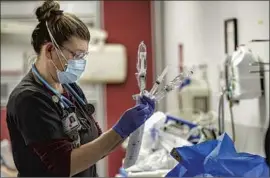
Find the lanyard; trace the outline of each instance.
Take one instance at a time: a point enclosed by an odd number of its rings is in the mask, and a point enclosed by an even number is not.
[[[79,96],[69,84],[65,84],[63,85],[70,93],[71,91],[71,93],[75,98],[79,103],[80,101],[80,104],[85,105],[86,105],[85,101]]]
[[[64,96],[62,95],[56,90],[47,83],[41,76],[37,70],[34,64],[32,66],[32,71],[38,78],[42,83],[43,84],[58,97],[64,106],[64,108],[68,109],[69,107],[73,106],[73,103]],[[71,86],[67,84],[63,85],[67,87],[67,88],[77,100],[83,104],[85,104],[85,103],[79,96],[72,88],[73,87],[69,87]]]

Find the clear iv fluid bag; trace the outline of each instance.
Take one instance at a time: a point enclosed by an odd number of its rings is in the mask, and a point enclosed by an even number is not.
[[[138,85],[141,93],[142,92],[145,90],[146,86],[146,76],[147,64],[147,60],[146,58],[147,54],[147,50],[146,46],[143,41],[139,44],[138,48],[137,61],[137,73],[135,74],[137,79]]]

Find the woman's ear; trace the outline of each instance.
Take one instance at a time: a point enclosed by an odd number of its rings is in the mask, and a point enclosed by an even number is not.
[[[45,54],[47,58],[52,59],[52,55],[51,52],[53,51],[54,47],[52,44],[53,43],[47,43],[45,47]]]

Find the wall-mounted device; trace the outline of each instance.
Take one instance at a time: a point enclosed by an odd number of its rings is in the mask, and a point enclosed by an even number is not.
[[[211,91],[207,83],[205,80],[191,79],[191,80],[190,84],[182,88],[181,91],[178,96],[179,96],[179,104],[180,108],[179,116],[184,119],[187,120],[193,121],[201,112],[206,113],[210,112],[210,101],[211,95],[210,97]]]
[[[89,45],[89,55],[87,59],[87,64],[86,69],[81,78],[80,82],[86,83],[84,82],[97,83],[121,83],[125,82],[127,75],[127,57],[126,50],[125,46],[124,46],[120,44],[106,44],[98,43],[100,44]]]
[[[252,64],[260,62],[259,57],[252,53],[252,51],[245,46],[241,46],[232,54],[231,59],[229,66],[229,70],[228,75],[231,75],[228,77],[229,81],[228,82],[229,86],[228,90],[231,96],[231,99],[234,100],[251,99],[260,97],[262,94],[261,79],[262,77],[260,73],[252,73],[250,72],[251,66]],[[251,68],[254,70],[260,71],[260,65],[258,65]]]

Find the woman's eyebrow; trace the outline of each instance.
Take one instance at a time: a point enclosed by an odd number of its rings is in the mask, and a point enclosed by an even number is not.
[[[75,48],[75,52],[88,52],[88,50],[76,49]]]

